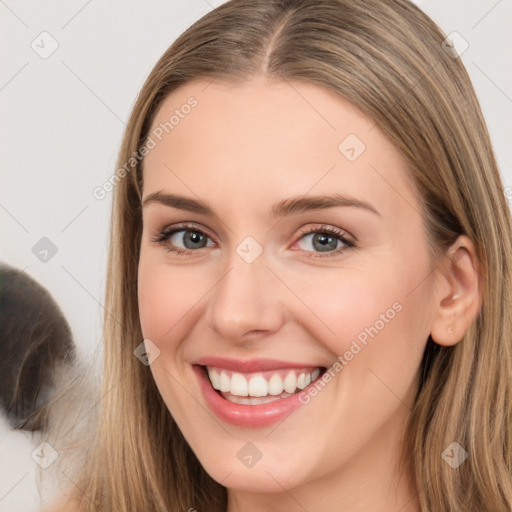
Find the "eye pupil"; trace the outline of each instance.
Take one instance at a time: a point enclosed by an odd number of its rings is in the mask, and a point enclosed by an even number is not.
[[[324,233],[314,234],[313,240],[313,244],[318,252],[323,252],[331,250],[335,250],[337,247],[337,239],[330,235]],[[315,246],[316,242],[320,244],[319,247]]]
[[[198,232],[194,231],[186,231],[183,238],[183,242],[186,248],[193,248],[191,249],[197,248],[198,243],[200,247],[204,247],[205,244],[200,244],[206,241],[206,237],[202,234]],[[187,244],[192,244],[190,245]]]

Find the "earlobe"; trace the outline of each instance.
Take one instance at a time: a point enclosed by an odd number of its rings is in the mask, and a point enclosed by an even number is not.
[[[442,258],[436,271],[435,300],[431,328],[431,337],[437,344],[445,346],[452,346],[458,343],[462,338],[479,313],[481,305],[481,291],[480,266],[474,244],[467,236],[461,234]]]

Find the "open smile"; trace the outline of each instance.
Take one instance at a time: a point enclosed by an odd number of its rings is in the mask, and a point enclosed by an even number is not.
[[[253,427],[269,426],[281,420],[303,404],[298,398],[298,394],[319,379],[325,371],[325,367],[298,366],[292,367],[290,363],[280,364],[274,361],[269,363],[261,360],[242,363],[231,360],[221,360],[217,358],[206,364],[194,364],[193,368],[198,378],[204,396],[211,410],[222,420],[238,426]],[[245,371],[253,368],[259,371]]]

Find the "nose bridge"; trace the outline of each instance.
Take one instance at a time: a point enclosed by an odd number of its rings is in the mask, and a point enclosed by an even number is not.
[[[246,257],[254,248],[250,247],[251,241],[240,244],[232,254],[227,264],[228,271],[215,287],[208,305],[208,320],[212,328],[223,338],[235,341],[242,340],[248,336],[256,334],[269,334],[278,330],[282,325],[284,316],[278,284],[275,277],[266,266],[266,259],[262,253],[254,258],[254,251],[250,258]]]

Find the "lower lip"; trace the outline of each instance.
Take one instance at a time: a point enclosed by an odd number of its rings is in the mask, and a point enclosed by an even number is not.
[[[299,400],[299,393],[264,404],[254,405],[237,404],[224,399],[218,392],[214,390],[202,366],[193,365],[193,368],[198,378],[204,396],[211,410],[222,420],[235,426],[248,427],[263,427],[270,426],[286,418],[289,414],[303,405]]]

